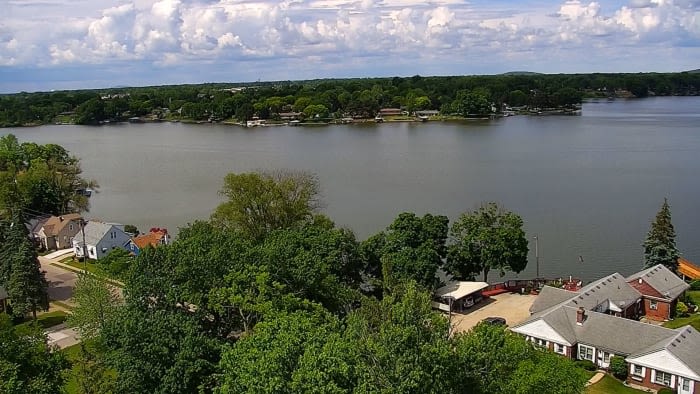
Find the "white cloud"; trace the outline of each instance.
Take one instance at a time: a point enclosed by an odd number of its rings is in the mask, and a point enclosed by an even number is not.
[[[0,66],[50,66],[107,63],[126,60],[167,66],[197,62],[264,61],[285,68],[284,59],[314,59],[308,64],[319,64],[328,59],[327,67],[343,67],[337,59],[382,55],[384,67],[420,65],[432,71],[441,64],[460,64],[466,61],[500,65],[504,59],[533,64],[550,55],[561,55],[562,72],[577,65],[567,63],[565,52],[569,50],[571,56],[586,52],[603,54],[599,60],[605,61],[620,48],[640,54],[677,45],[700,48],[700,0],[628,0],[627,5],[614,8],[596,1],[571,0],[551,5],[536,3],[470,3],[459,0],[422,1],[416,0],[261,0],[253,1],[231,0],[46,0],[42,2],[25,2],[13,0],[7,3],[8,11],[0,24]]]

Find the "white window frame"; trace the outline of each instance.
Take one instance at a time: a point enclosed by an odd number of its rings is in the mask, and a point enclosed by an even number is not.
[[[566,347],[563,345],[558,343],[554,343],[554,352],[560,354],[566,354]]]
[[[612,356],[612,354],[608,352],[603,352],[603,362],[605,363],[609,363]]]
[[[535,341],[534,341],[536,345],[542,347],[547,348],[548,346],[548,341],[539,338],[535,338]]]
[[[577,358],[581,360],[588,360],[592,362],[594,362],[595,356],[595,348],[587,345],[580,344],[579,343],[578,348]],[[586,355],[590,355],[590,358],[585,357]],[[584,357],[582,357],[582,352],[584,353]]]
[[[633,365],[632,375],[635,376],[643,377],[644,369],[644,367],[634,364],[636,365]]]
[[[655,300],[650,300],[650,310],[658,310],[658,302]]]
[[[658,370],[655,371],[654,383],[662,385],[669,387],[672,387],[673,375],[670,373]],[[664,379],[667,378],[669,379]]]
[[[690,379],[686,378],[682,378],[681,381],[682,388],[680,388],[684,391],[690,391]]]

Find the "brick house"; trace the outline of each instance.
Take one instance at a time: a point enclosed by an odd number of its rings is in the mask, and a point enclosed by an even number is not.
[[[668,270],[657,266],[643,271],[626,278],[616,273],[595,281],[575,292],[545,286],[530,309],[531,315],[528,319],[512,327],[512,331],[520,334],[536,345],[548,348],[554,352],[573,359],[590,361],[600,368],[608,369],[612,356],[624,357],[630,370],[629,382],[657,390],[666,386],[682,394],[700,393],[700,333],[690,326],[672,329],[637,321],[640,316],[664,317],[663,311],[670,308],[687,287],[678,283],[674,274]],[[654,300],[658,309],[646,309]],[[658,312],[662,304],[669,305]]]
[[[627,278],[628,283],[638,291],[642,295],[644,307],[644,313],[647,318],[659,321],[666,321],[672,319],[674,315],[678,299],[690,286],[666,267],[662,265],[658,265],[633,274]]]

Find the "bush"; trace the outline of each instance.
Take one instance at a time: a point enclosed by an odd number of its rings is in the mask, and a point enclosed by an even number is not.
[[[695,291],[700,290],[700,280],[695,280],[690,283],[690,290],[694,290]]]
[[[610,361],[610,365],[609,368],[611,373],[617,378],[621,380],[626,380],[628,373],[628,369],[624,357],[618,356],[613,356]]]
[[[670,388],[663,388],[659,390],[658,389],[657,394],[675,394],[676,392],[676,391]]]
[[[682,317],[688,315],[689,308],[688,307],[686,304],[680,301],[679,301],[676,306],[676,316]]]
[[[597,370],[597,368],[595,364],[591,361],[587,360],[578,360],[573,363],[578,367],[588,371],[593,371]]]

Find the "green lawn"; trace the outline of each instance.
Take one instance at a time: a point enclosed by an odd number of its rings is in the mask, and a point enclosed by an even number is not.
[[[76,373],[78,369],[77,363],[79,359],[81,350],[81,344],[77,344],[61,350],[66,356],[72,365],[71,369],[66,372],[67,379],[64,388],[65,393],[70,394],[76,394],[79,392],[78,387],[78,382],[76,377]],[[116,376],[116,371],[110,369],[106,373],[114,379]],[[83,344],[89,348],[95,346],[95,343],[90,341],[85,341]]]
[[[695,329],[700,330],[700,313],[696,312],[687,317],[678,317],[671,321],[664,323],[663,326],[669,328],[678,328],[687,325],[692,325]],[[696,305],[700,305],[700,291],[687,291],[687,295],[692,301]]]
[[[40,327],[44,329],[58,325],[63,323],[66,319],[68,315],[66,312],[60,311],[56,311],[52,312],[44,313],[37,316],[37,323]],[[28,317],[24,322],[17,325],[17,327],[22,326],[28,326],[34,323],[31,317]]]
[[[638,390],[625,386],[624,386],[622,382],[606,374],[598,383],[588,387],[584,392],[586,394],[637,394],[645,392]]]

